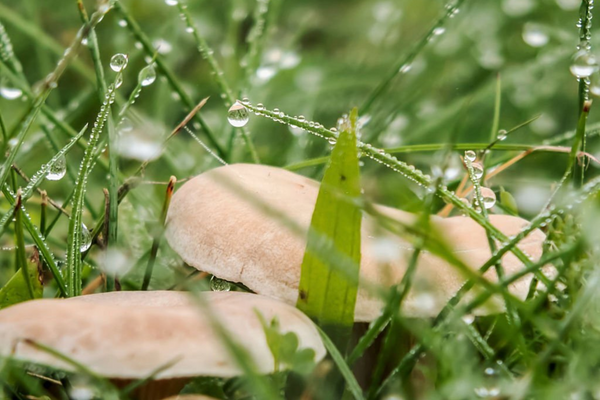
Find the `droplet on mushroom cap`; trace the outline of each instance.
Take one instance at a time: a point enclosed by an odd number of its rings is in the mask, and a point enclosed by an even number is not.
[[[0,355],[72,371],[72,366],[27,343],[24,339],[29,339],[50,347],[77,361],[101,376],[114,379],[134,379],[145,378],[158,369],[176,361],[173,365],[159,372],[155,379],[172,379],[197,376],[230,377],[242,375],[242,371],[214,330],[203,308],[190,301],[189,295],[184,292],[155,291],[151,292],[113,292],[66,299],[47,299],[24,302],[0,311]],[[319,333],[309,318],[293,307],[263,296],[239,292],[203,292],[198,294],[238,345],[245,348],[258,371],[265,374],[274,373],[274,360],[265,338],[264,329],[255,311],[260,312],[267,321],[278,318],[282,333],[293,332],[298,336],[299,348],[314,349],[316,362],[324,357],[325,351]]]
[[[298,295],[298,286],[306,240],[291,231],[282,220],[268,215],[250,200],[254,197],[259,199],[268,210],[281,213],[304,229],[309,227],[320,183],[279,168],[258,165],[234,164],[206,172],[185,183],[173,196],[167,218],[166,237],[173,249],[190,265],[229,281],[242,283],[255,292],[295,305]],[[371,321],[380,315],[383,303],[380,299],[366,290],[366,282],[387,288],[400,282],[407,267],[407,261],[415,249],[409,242],[382,230],[370,216],[365,216],[362,224],[361,267],[361,285],[359,289],[355,312],[355,321]],[[403,303],[403,312],[405,316],[419,317],[436,315],[447,301],[467,280],[454,266],[428,252],[423,252],[419,258],[413,288]],[[433,216],[430,224],[447,243],[456,256],[475,271],[492,256],[484,229],[471,219],[464,217],[441,218]],[[507,236],[517,234],[528,222],[518,217],[491,214],[490,221]],[[544,234],[537,229],[520,242],[519,247],[535,260],[541,256]],[[382,206],[377,206],[380,212],[405,223],[410,223],[416,219],[413,214]],[[524,267],[513,254],[506,254],[502,259],[505,272],[508,277]],[[516,297],[525,298],[531,276],[526,276],[508,287]],[[502,310],[503,304],[500,298],[495,298],[473,313],[479,315]],[[382,262],[379,253],[382,238],[391,244],[391,251],[386,250],[387,261]],[[498,281],[494,271],[490,270],[483,276],[492,281]],[[430,300],[424,309],[419,299],[425,297]],[[474,290],[465,300],[473,299]],[[396,256],[390,263],[389,254]]]

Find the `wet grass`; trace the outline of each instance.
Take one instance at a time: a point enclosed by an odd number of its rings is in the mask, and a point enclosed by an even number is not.
[[[321,181],[340,134],[337,119],[358,105],[358,156],[362,194],[344,206],[371,215],[386,230],[404,238],[413,247],[403,279],[387,288],[369,288],[387,303],[381,316],[366,327],[355,323],[349,347],[320,319],[339,316],[348,334],[353,301],[314,313],[313,304],[299,306],[319,322],[330,357],[320,365],[307,364],[288,375],[259,376],[244,351],[223,332],[224,342],[247,375],[227,381],[200,378],[185,389],[229,399],[262,398],[450,399],[483,398],[600,399],[597,376],[600,353],[598,278],[598,161],[598,122],[591,94],[600,94],[598,65],[589,57],[572,59],[577,50],[595,54],[592,0],[411,2],[406,0],[372,1],[285,2],[281,0],[194,2],[128,0],[109,2],[22,0],[0,2],[0,126],[4,158],[0,167],[0,308],[33,297],[69,297],[90,291],[179,289],[210,290],[210,275],[195,279],[195,270],[184,264],[161,238],[170,196],[188,178],[226,163],[262,163],[286,168]],[[430,252],[463,272],[467,281],[435,318],[408,318],[397,311],[411,289],[419,258]],[[331,268],[338,274],[333,286],[355,290],[356,254],[345,254],[344,231],[357,226],[350,216],[325,218],[332,211],[321,204],[309,241],[312,271]],[[486,230],[492,256],[472,271],[431,228],[429,215],[466,215]],[[80,378],[50,371],[63,379],[64,394],[56,395],[25,372],[29,369],[7,358],[0,359],[0,381],[7,398],[68,398],[68,382]],[[135,385],[121,392],[71,359],[88,386],[105,392],[104,398],[126,398]],[[492,214],[516,214],[530,221],[520,233],[508,237],[489,221]],[[516,245],[537,228],[547,235],[541,260],[532,259]],[[420,214],[413,224],[398,222],[381,213],[375,202]],[[474,311],[494,294],[507,303],[506,313],[475,317]],[[524,275],[534,277],[524,301],[510,294],[511,284]],[[524,264],[521,273],[507,276],[500,261],[507,254]],[[302,283],[302,290],[322,289],[320,301],[332,296],[317,275]],[[288,216],[264,210],[299,235],[304,234]],[[44,179],[65,157],[65,177],[59,180]],[[126,54],[128,64],[121,70],[110,66],[114,54]],[[496,284],[481,277],[491,268],[500,277]],[[238,105],[235,124],[228,123],[228,108]],[[260,208],[266,206],[246,192],[241,194]]]

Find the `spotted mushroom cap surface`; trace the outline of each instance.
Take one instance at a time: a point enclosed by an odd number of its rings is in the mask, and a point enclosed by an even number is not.
[[[148,292],[118,292],[90,295],[68,299],[45,299],[28,301],[0,310],[0,355],[63,369],[73,370],[72,366],[37,348],[30,341],[37,342],[54,349],[87,367],[99,375],[110,378],[135,379],[147,377],[160,367],[167,367],[156,375],[157,379],[205,376],[229,378],[243,374],[207,316],[207,309],[211,312],[236,343],[245,349],[260,373],[268,374],[275,370],[273,356],[268,346],[257,311],[268,321],[277,318],[282,332],[295,332],[299,341],[299,348],[312,348],[317,361],[324,357],[325,350],[318,332],[311,320],[294,307],[264,296],[239,292],[201,292],[192,303],[190,295],[184,292],[152,291]]]
[[[214,169],[197,176],[184,184],[175,192],[168,211],[166,237],[171,246],[187,264],[225,280],[242,283],[255,292],[293,304],[297,301],[302,259],[306,246],[305,236],[290,229],[290,222],[306,231],[309,226],[319,190],[319,182],[280,168],[251,164],[234,164]],[[401,281],[415,247],[408,241],[383,230],[371,216],[364,214],[362,225],[360,284],[355,312],[355,321],[371,321],[381,314],[383,304],[381,297],[367,288],[376,287],[387,288]],[[464,274],[444,260],[424,250],[419,257],[412,289],[404,301],[402,311],[407,317],[426,317],[435,316],[466,280]],[[473,220],[463,216],[444,218],[432,216],[431,226],[445,242],[455,256],[475,271],[492,256],[485,230]],[[515,235],[528,225],[528,221],[517,217],[504,215],[489,215],[490,222],[507,236]],[[540,259],[545,235],[539,230],[534,230],[517,245],[534,261]],[[415,220],[415,215],[385,206],[376,206],[381,213],[407,224]],[[503,255],[502,264],[507,276],[522,270],[523,264],[511,253]],[[505,306],[500,298],[492,297],[487,303],[475,310],[475,314],[486,314],[502,311]],[[507,287],[512,294],[521,299],[525,298],[531,277],[526,276]],[[494,283],[498,279],[492,267],[483,276]],[[472,289],[463,301],[470,301],[478,292]]]

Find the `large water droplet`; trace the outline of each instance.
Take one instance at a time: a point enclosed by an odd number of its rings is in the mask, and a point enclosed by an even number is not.
[[[61,180],[65,175],[67,166],[66,159],[64,156],[60,156],[54,163],[47,172],[46,179],[53,181]]]
[[[123,70],[127,67],[128,61],[128,56],[125,54],[121,53],[117,53],[111,57],[110,63],[110,67],[113,71],[118,72],[122,71]]]
[[[0,86],[0,95],[6,99],[9,100],[13,100],[18,98],[22,95],[22,91],[18,88],[2,86],[1,88]]]
[[[581,50],[574,55],[572,63],[570,67],[570,71],[575,77],[580,78],[586,78],[590,76],[595,72],[599,71],[599,66],[596,58],[592,54],[585,50]]]
[[[481,195],[483,202],[483,204],[486,209],[490,209],[491,208],[495,205],[496,201],[496,196],[493,190],[490,189],[486,187],[481,187],[480,190]]]
[[[522,36],[525,43],[532,47],[541,47],[547,44],[549,40],[549,38],[543,27],[537,24],[533,23],[526,23],[523,28]]]
[[[464,158],[467,160],[472,162],[475,161],[476,157],[476,153],[472,150],[467,150],[464,155]]]
[[[483,175],[484,170],[481,164],[477,163],[473,163],[472,166],[473,171],[473,175],[474,179],[479,180]]]
[[[247,108],[238,101],[237,101],[229,108],[227,117],[228,121],[232,126],[237,127],[243,127],[248,123],[249,119],[249,114]]]
[[[138,77],[139,83],[143,86],[148,86],[152,84],[156,79],[156,71],[153,65],[149,65],[145,67],[139,72]]]
[[[81,230],[80,249],[81,253],[86,251],[91,247],[92,241],[92,237],[87,227],[82,222]]]
[[[210,280],[210,286],[212,291],[230,291],[231,287],[231,285],[228,281],[220,279],[215,276],[212,276]]]

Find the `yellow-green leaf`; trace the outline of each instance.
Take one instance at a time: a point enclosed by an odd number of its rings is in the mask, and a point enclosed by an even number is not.
[[[31,299],[27,283],[21,270],[18,270],[0,291],[0,309]],[[38,264],[29,260],[27,262],[27,275],[32,286],[34,298],[41,298],[43,293],[43,287],[41,281],[41,275],[38,269]]]
[[[360,197],[360,177],[356,141],[357,110],[354,108],[341,130],[336,144],[333,150],[321,185],[312,219],[302,266],[297,306],[319,324],[328,334],[341,351],[345,351],[353,322],[360,263],[360,243],[361,211],[355,200]],[[340,257],[331,257],[326,260],[319,256],[328,246],[339,255],[344,255],[352,261],[350,271],[347,263],[337,262]]]

